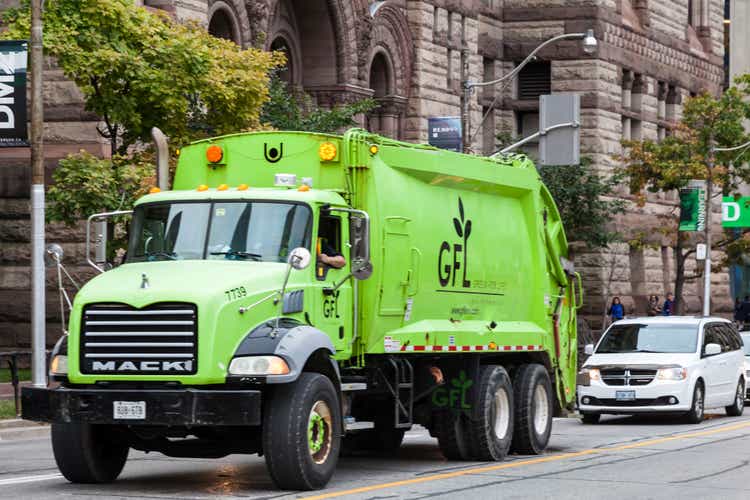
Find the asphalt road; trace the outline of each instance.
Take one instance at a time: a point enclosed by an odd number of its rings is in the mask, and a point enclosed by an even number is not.
[[[366,456],[341,459],[336,473],[328,488],[319,492],[286,493],[276,490],[271,482],[262,459],[255,456],[234,455],[221,460],[173,459],[156,454],[133,452],[119,480],[111,485],[71,485],[57,473],[48,438],[0,442],[0,498],[27,499],[94,498],[201,499],[218,497],[231,498],[280,499],[284,498],[433,499],[471,498],[476,499],[552,498],[559,499],[698,499],[750,499],[750,409],[745,416],[730,418],[719,412],[700,425],[686,425],[669,418],[604,417],[601,423],[595,426],[585,425],[574,419],[556,419],[548,452],[540,456],[512,456],[502,463],[452,462],[443,459],[435,442],[424,429],[419,428],[407,434],[405,442],[397,456]]]

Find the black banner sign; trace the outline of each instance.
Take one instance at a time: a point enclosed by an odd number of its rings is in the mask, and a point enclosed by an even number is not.
[[[23,147],[28,146],[26,100],[27,64],[28,41],[0,41],[0,147]]]

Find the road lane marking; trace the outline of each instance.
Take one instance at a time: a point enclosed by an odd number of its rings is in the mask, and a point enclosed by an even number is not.
[[[536,464],[559,461],[583,456],[594,455],[637,448],[674,441],[712,435],[750,427],[750,422],[746,422],[700,431],[641,441],[628,444],[602,448],[596,448],[524,460],[519,460],[495,465],[483,466],[451,472],[435,474],[421,477],[366,486],[305,497],[304,500],[321,500],[391,488],[454,478],[468,475],[472,475]]]
[[[50,480],[55,479],[59,479],[63,477],[61,474],[57,473],[58,474],[39,475],[5,479],[0,479],[0,486],[19,484],[42,481]]]

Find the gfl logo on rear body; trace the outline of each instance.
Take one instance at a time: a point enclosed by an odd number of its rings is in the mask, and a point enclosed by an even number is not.
[[[463,204],[460,196],[458,199],[458,206],[459,218],[453,217],[453,226],[460,241],[459,243],[453,242],[443,241],[440,247],[438,259],[438,274],[439,282],[442,287],[450,286],[455,288],[457,280],[461,288],[471,288],[471,282],[466,278],[468,265],[467,260],[467,247],[472,228],[472,221],[465,217]]]

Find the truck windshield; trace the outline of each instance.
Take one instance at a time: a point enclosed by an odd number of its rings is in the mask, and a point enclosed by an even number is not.
[[[596,353],[630,353],[637,352],[660,353],[696,353],[698,331],[697,326],[670,324],[649,325],[643,324],[613,325],[607,332],[596,350]]]
[[[242,260],[272,262],[286,262],[288,254],[292,249],[302,246],[309,249],[312,223],[311,211],[306,205],[280,202],[192,202],[148,204],[135,207],[126,262],[196,259]]]

